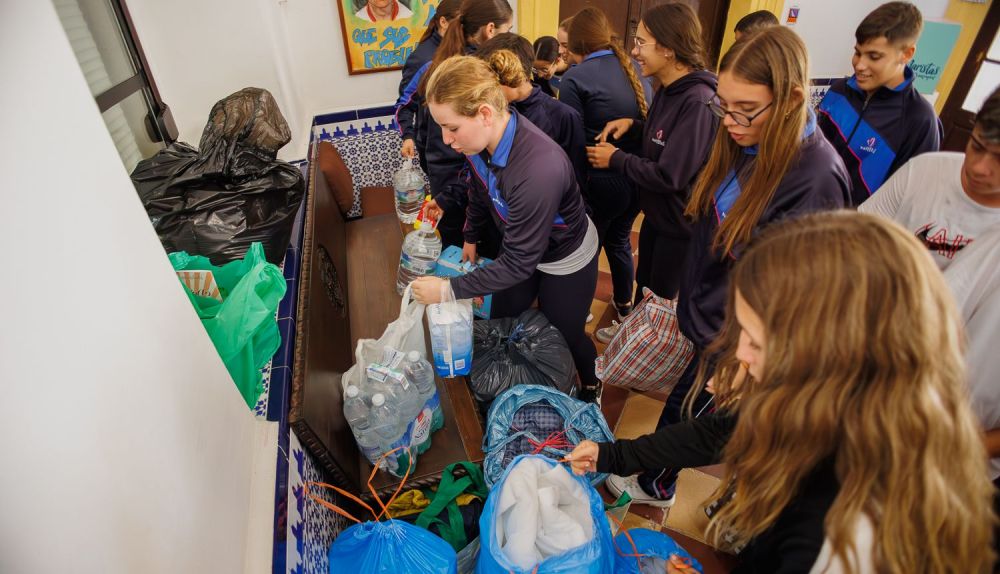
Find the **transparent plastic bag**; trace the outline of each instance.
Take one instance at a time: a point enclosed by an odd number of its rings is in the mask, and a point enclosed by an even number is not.
[[[431,339],[434,366],[439,376],[448,378],[468,374],[471,369],[473,354],[473,324],[472,303],[470,299],[456,300],[449,282],[443,282],[441,289],[441,303],[428,305],[426,311]]]

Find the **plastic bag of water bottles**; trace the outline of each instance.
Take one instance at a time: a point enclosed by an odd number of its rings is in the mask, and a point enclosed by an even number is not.
[[[408,286],[402,299],[399,317],[388,325],[379,339],[359,339],[355,352],[356,362],[341,378],[345,401],[353,398],[347,394],[353,385],[373,419],[368,422],[376,428],[367,433],[354,432],[362,451],[373,464],[381,454],[399,446],[409,447],[415,439],[417,448],[399,450],[397,455],[383,459],[384,469],[398,476],[408,467],[407,452],[412,452],[414,456],[429,445],[420,448],[429,438],[435,424],[433,403],[430,417],[418,428],[410,424],[416,417],[408,409],[413,400],[386,382],[395,377],[395,369],[386,358],[387,349],[407,354],[413,351],[426,358],[428,349],[422,321],[424,306],[411,300]],[[352,414],[345,413],[345,417],[360,420],[364,412],[355,401]],[[395,378],[398,387],[399,378]]]
[[[456,300],[449,282],[443,282],[441,289],[441,303],[427,306],[427,316],[435,368],[439,376],[448,378],[468,374],[471,369],[473,354],[473,316],[471,299]]]

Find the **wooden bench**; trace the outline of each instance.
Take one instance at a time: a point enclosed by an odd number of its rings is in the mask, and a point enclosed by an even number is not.
[[[343,197],[339,206],[332,187],[320,167],[319,155],[336,150],[318,145],[309,169],[299,290],[299,305],[289,422],[300,440],[339,487],[370,497],[365,484],[372,468],[369,462],[360,454],[351,431],[343,418],[341,376],[354,362],[354,349],[359,338],[379,338],[389,322],[397,319],[401,300],[394,286],[404,232],[392,208],[391,188],[362,190],[363,203],[370,207],[362,219],[344,220]],[[432,448],[420,456],[407,484],[419,489],[436,484],[445,466],[463,460],[482,461],[482,427],[465,379],[437,380],[444,416],[444,427],[432,435]],[[379,470],[372,484],[381,495],[394,491],[400,479]],[[333,184],[344,187],[343,180]]]

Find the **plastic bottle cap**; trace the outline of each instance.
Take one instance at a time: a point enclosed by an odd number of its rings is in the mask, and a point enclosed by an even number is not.
[[[372,406],[377,407],[381,406],[385,403],[385,399],[384,395],[380,393],[377,393],[372,396]]]
[[[356,386],[352,385],[350,385],[347,389],[346,393],[349,398],[354,398],[358,396],[359,394],[359,390]]]
[[[409,352],[408,353],[406,358],[411,362],[418,362],[420,359],[420,353],[414,350]]]

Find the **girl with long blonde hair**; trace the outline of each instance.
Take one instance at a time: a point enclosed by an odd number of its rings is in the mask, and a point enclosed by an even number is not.
[[[538,308],[561,333],[571,351],[582,385],[581,398],[596,400],[599,388],[594,369],[597,350],[583,328],[597,283],[597,231],[587,214],[570,161],[558,144],[508,104],[495,70],[481,59],[459,55],[443,62],[431,75],[427,85],[427,99],[432,117],[441,127],[444,143],[466,156],[469,165],[469,204],[465,217],[463,260],[477,260],[477,239],[491,227],[503,234],[500,256],[490,264],[449,280],[456,299],[493,294],[491,313],[492,317],[515,317],[530,308],[537,298]],[[446,279],[422,276],[411,284],[414,299],[425,304],[438,303]],[[490,56],[497,68],[517,68],[517,58],[505,49]],[[440,206],[428,206],[431,217],[440,217]]]
[[[706,105],[722,120],[707,161],[692,190],[685,214],[693,220],[678,296],[677,315],[680,332],[695,344],[695,355],[665,403],[657,428],[682,421],[684,400],[695,381],[700,362],[705,361],[705,371],[710,375],[717,359],[705,350],[717,337],[723,325],[729,272],[751,237],[771,223],[809,212],[839,208],[849,204],[850,186],[848,175],[837,153],[816,128],[816,119],[808,104],[808,57],[803,41],[787,27],[773,27],[740,39],[721,59],[716,95]],[[651,470],[637,477],[613,477],[607,481],[612,492],[628,491],[635,501],[666,507],[672,504],[677,475],[676,469]],[[711,395],[703,391],[693,399],[693,413],[698,414],[710,404]]]
[[[620,40],[612,31],[606,15],[597,7],[587,7],[573,16],[567,28],[569,60],[577,64],[564,73],[560,86],[559,99],[575,109],[582,117],[587,142],[594,142],[609,121],[621,118],[641,120],[647,116],[650,86],[641,78],[636,66],[620,44]],[[638,189],[627,177],[611,169],[587,166],[587,182],[582,187],[587,201],[592,211],[602,245],[607,256],[612,278],[613,299],[620,319],[630,311],[633,291],[634,266],[631,236],[632,225],[639,212]],[[621,140],[621,147],[630,153],[639,153],[641,148],[639,135],[630,134]]]
[[[736,393],[730,379],[716,378],[718,394],[740,397],[718,412],[664,428],[638,439],[601,444],[583,442],[571,455],[574,471],[628,472],[660,466],[687,467],[724,462],[725,474],[709,505],[714,509],[707,534],[715,546],[740,550],[740,572],[884,572],[984,573],[991,570],[992,487],[986,474],[986,458],[978,427],[968,405],[961,348],[961,325],[946,284],[918,241],[898,225],[874,216],[840,211],[805,216],[764,230],[736,264],[731,274],[729,315],[739,333],[725,353],[744,363],[748,376]]]

